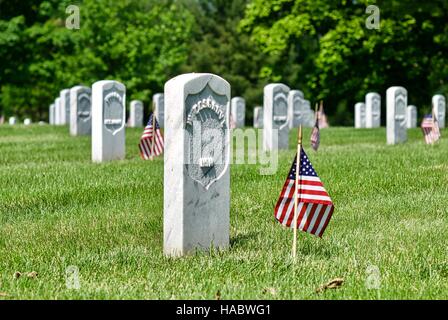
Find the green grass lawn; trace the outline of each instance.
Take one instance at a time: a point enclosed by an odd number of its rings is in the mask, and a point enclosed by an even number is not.
[[[397,146],[386,146],[385,128],[360,130],[349,128],[333,128],[322,130],[322,144],[319,153],[312,152],[308,144],[310,129],[305,130],[305,148],[335,204],[334,215],[322,239],[299,232],[297,260],[291,260],[292,231],[282,227],[274,220],[273,209],[291,164],[295,151],[295,132],[290,134],[290,150],[280,152],[278,173],[270,176],[259,176],[260,165],[232,165],[231,170],[231,246],[228,251],[203,253],[179,259],[165,258],[162,253],[163,191],[163,159],[145,162],[139,159],[137,145],[141,131],[137,129],[127,129],[127,160],[95,165],[90,160],[90,137],[70,138],[66,127],[29,126],[0,127],[0,294],[0,299],[214,299],[218,289],[224,299],[448,299],[448,138],[433,147],[424,144],[420,129],[410,130],[408,143]],[[76,265],[80,272],[80,290],[66,288],[66,267]],[[367,289],[366,284],[368,266],[378,266],[381,282],[380,289]],[[315,293],[317,287],[338,276],[346,279],[342,287],[319,294]],[[15,271],[39,273],[36,278],[13,278]]]

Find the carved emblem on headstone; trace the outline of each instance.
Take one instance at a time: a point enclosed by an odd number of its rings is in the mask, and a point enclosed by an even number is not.
[[[376,96],[372,98],[372,117],[376,122],[380,117],[380,99]]]
[[[186,100],[186,130],[188,134],[187,142],[188,162],[185,166],[190,177],[207,189],[225,173],[228,164],[227,153],[228,143],[226,139],[226,131],[228,127],[226,116],[226,110],[228,103],[226,96],[220,96],[213,92],[207,85],[200,93],[188,96]]]
[[[396,96],[396,112],[395,119],[399,127],[405,128],[406,126],[406,107],[407,109],[406,100],[406,96],[405,98],[406,93],[401,91],[397,91]]]
[[[78,96],[78,116],[81,120],[85,122],[89,120],[91,116],[91,99],[90,95],[86,93],[83,93]]]
[[[286,125],[287,125],[288,116],[287,101],[287,97],[285,93],[281,92],[277,92],[274,96],[273,107],[273,116],[274,128],[282,128]]]
[[[104,124],[107,130],[114,134],[121,130],[124,126],[123,115],[124,115],[123,102],[123,93],[118,92],[114,87],[105,92],[104,99]]]

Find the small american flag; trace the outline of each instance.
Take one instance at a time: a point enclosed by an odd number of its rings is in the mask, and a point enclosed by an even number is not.
[[[163,137],[160,131],[160,127],[156,118],[152,112],[147,125],[144,130],[143,134],[140,140],[139,146],[141,158],[145,160],[152,160],[153,157],[162,154],[164,148],[164,144]]]
[[[321,238],[332,216],[334,209],[332,201],[303,149],[301,150],[299,178],[297,196],[298,196],[297,219],[297,229],[318,236]],[[275,218],[284,226],[289,227],[293,224],[294,214],[294,200],[297,156],[296,156],[275,208]]]
[[[317,151],[319,147],[320,143],[320,136],[319,121],[320,120],[316,119],[315,125],[313,128],[311,135],[311,145],[314,150]]]
[[[441,136],[437,119],[431,114],[429,114],[424,116],[421,126],[422,130],[423,130],[425,141],[428,144],[432,144],[439,140]]]
[[[326,114],[325,114],[323,106],[323,104],[321,101],[320,109],[318,112],[317,118],[319,122],[319,128],[323,128],[322,129],[330,127],[329,126],[329,125]]]

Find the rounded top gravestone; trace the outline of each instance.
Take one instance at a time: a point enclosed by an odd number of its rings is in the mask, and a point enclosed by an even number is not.
[[[404,87],[395,86],[397,87],[392,87],[387,90],[387,144],[394,144],[403,142],[407,140],[406,120],[407,120],[406,114],[407,104],[407,91]]]
[[[297,128],[302,124],[304,115],[305,115],[304,110],[304,105],[303,103],[304,99],[304,95],[302,91],[298,90],[292,90],[289,92],[288,99],[288,119],[289,117],[290,128]]]

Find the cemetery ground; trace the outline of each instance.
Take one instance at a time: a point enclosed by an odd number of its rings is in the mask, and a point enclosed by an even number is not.
[[[321,131],[322,146],[317,154],[309,146],[310,128],[304,131],[306,151],[335,204],[335,213],[322,239],[299,232],[297,261],[290,259],[292,231],[283,228],[274,220],[273,209],[295,154],[295,130],[290,135],[290,150],[280,152],[278,171],[272,176],[259,176],[260,165],[233,165],[231,169],[231,247],[226,251],[201,253],[178,259],[164,257],[162,252],[163,202],[163,158],[153,162],[140,160],[137,147],[141,129],[126,129],[126,160],[100,164],[91,163],[90,137],[69,138],[67,127],[34,126],[0,126],[0,299],[214,299],[218,297],[222,299],[448,299],[448,161],[448,139],[443,139],[435,146],[425,146],[420,129],[408,130],[409,141],[404,145],[386,146],[386,128],[374,129],[332,128]],[[79,268],[80,289],[69,289],[66,285],[66,270],[70,265]],[[317,294],[315,289],[335,278],[345,278],[342,287]],[[379,271],[373,289],[371,269],[376,267]],[[28,278],[26,273],[36,271],[38,276]],[[16,271],[23,273],[21,277],[13,278]]]

